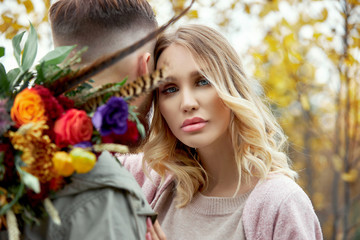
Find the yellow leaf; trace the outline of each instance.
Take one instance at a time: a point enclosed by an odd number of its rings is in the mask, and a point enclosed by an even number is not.
[[[249,4],[245,4],[244,7],[245,12],[249,14],[251,13],[250,5]]]
[[[33,4],[31,0],[25,0],[23,3],[26,9],[27,13],[31,13],[34,9],[34,8]]]
[[[5,33],[3,32],[7,31],[7,29],[12,25],[4,23],[2,24],[0,24],[0,33]]]
[[[7,16],[3,14],[2,13],[2,18],[5,24],[6,23],[12,23],[13,22],[13,18]]]
[[[259,14],[259,17],[263,18],[264,17],[269,14],[272,10],[271,5],[269,4],[265,4],[265,5],[262,10]]]
[[[332,159],[335,170],[339,172],[342,170],[343,165],[342,161],[340,157],[336,155],[334,155]]]
[[[301,95],[300,97],[300,101],[303,108],[303,109],[307,111],[310,110],[310,104],[307,97],[305,95]]]
[[[11,31],[6,33],[5,36],[6,39],[12,39],[18,32],[14,29]]]
[[[289,47],[288,48],[292,46],[294,44],[295,40],[294,33],[291,33],[284,37],[283,44],[284,42],[285,47]]]
[[[319,21],[325,21],[326,20],[328,16],[328,12],[326,8],[324,8],[321,13],[321,15]]]
[[[325,198],[323,194],[319,192],[316,192],[313,196],[312,201],[316,210],[322,210],[324,207],[324,200]]]
[[[313,33],[313,38],[317,39],[321,36],[323,35],[320,33]]]
[[[191,19],[197,19],[198,17],[198,11],[196,10],[193,10],[189,11],[190,12],[186,15]]]
[[[355,182],[358,177],[358,171],[355,169],[351,169],[348,173],[344,173],[342,174],[342,178],[345,182],[349,182],[350,183]]]

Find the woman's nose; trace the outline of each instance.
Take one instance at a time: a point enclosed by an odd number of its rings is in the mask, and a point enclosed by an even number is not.
[[[199,108],[199,104],[196,98],[196,96],[193,91],[185,89],[183,89],[181,96],[181,110],[185,112],[187,112],[191,111],[196,110]]]

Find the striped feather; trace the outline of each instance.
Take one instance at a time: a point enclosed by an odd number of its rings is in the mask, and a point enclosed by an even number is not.
[[[71,73],[68,75],[56,80],[46,87],[57,96],[62,94],[74,90],[78,86],[89,79],[93,76],[114,64],[123,58],[127,56],[138,49],[145,44],[155,38],[172,24],[174,23],[187,13],[195,1],[196,0],[192,0],[189,6],[183,10],[180,14],[171,18],[168,22],[147,35],[147,36],[143,38],[131,45],[112,54],[108,56],[103,57],[97,60],[92,64],[79,70],[79,71],[75,73]]]
[[[88,112],[94,111],[100,106],[105,103],[104,98],[108,99],[113,96],[118,97],[124,97],[128,102],[141,95],[149,92],[153,90],[158,87],[161,83],[165,82],[166,77],[166,73],[163,68],[155,71],[151,74],[144,75],[139,77],[134,81],[127,82],[122,86],[117,86],[114,84],[108,84],[101,87],[98,91],[94,93],[90,96],[81,100],[76,103],[76,107],[84,110]]]

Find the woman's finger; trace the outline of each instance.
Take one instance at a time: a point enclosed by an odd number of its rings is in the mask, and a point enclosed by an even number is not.
[[[166,240],[166,237],[164,233],[161,228],[161,227],[157,220],[154,225],[152,223],[150,218],[149,217],[146,221],[147,225],[147,229],[146,240]]]
[[[166,240],[166,238],[165,234],[162,229],[158,221],[156,220],[153,226],[153,228],[154,228],[158,238],[161,240]]]

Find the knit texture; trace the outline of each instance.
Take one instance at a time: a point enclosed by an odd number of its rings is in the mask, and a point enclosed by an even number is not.
[[[238,219],[238,222],[234,222],[231,229],[227,228],[225,234],[238,233],[238,228],[242,227],[246,239],[255,240],[259,240],[274,239],[278,240],[299,239],[306,240],[314,239],[318,240],[323,238],[320,224],[309,198],[299,185],[289,178],[279,174],[272,175],[267,179],[258,182],[256,186],[251,192],[246,201],[242,210],[240,205],[238,213],[242,214],[240,223],[238,218],[233,218],[226,215],[219,215],[208,217],[208,221],[217,223],[216,231],[220,231],[227,220]],[[152,180],[146,178],[142,170],[141,165],[143,154],[125,155],[119,156],[120,160],[124,165],[136,178],[141,180],[140,184],[150,204],[156,211],[159,210],[159,219],[162,220],[162,215],[166,215],[166,211],[160,209],[170,209],[170,205],[174,196],[173,186],[173,179],[169,175],[161,184],[160,177],[153,170],[151,174]],[[216,227],[206,222],[197,222],[196,215],[202,215],[196,212],[192,218],[188,217],[186,221],[190,223],[185,229],[184,223],[172,222],[164,218],[162,225],[166,233],[165,223],[171,225],[181,228],[177,236],[167,236],[167,239],[187,239],[182,237],[181,232],[194,232],[208,237],[204,239],[242,239],[242,236],[227,237],[229,235],[208,235]],[[194,202],[199,194],[196,194],[191,204],[184,208],[188,211],[195,208],[199,210],[206,208],[209,213],[213,213],[219,210],[218,199],[211,199],[205,202]],[[230,212],[233,206],[230,202],[225,208]],[[203,207],[199,209],[199,204]],[[211,225],[210,229],[206,228]],[[189,239],[197,239],[193,237]]]

